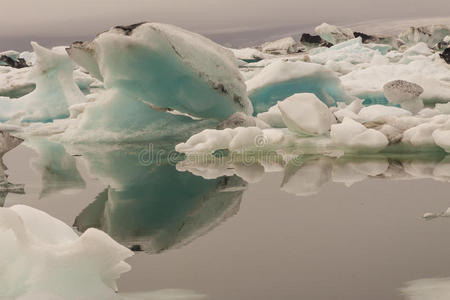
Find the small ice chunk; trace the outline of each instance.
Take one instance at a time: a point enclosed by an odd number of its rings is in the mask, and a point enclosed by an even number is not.
[[[278,103],[278,106],[284,122],[291,131],[304,135],[321,135],[327,133],[330,129],[331,125],[336,123],[336,119],[325,104],[313,94],[309,93],[304,93],[300,94],[296,94]]]
[[[254,62],[264,59],[267,55],[256,49],[252,48],[232,49],[230,47],[230,49],[236,57],[238,59],[247,62],[247,63]]]
[[[223,130],[206,129],[199,133],[194,135],[188,139],[185,143],[181,143],[175,146],[175,150],[182,153],[212,153],[217,150],[228,149],[230,143],[236,133],[234,129],[227,128]]]
[[[345,148],[351,151],[364,151],[377,152],[385,148],[389,142],[384,134],[374,129],[368,129],[360,123],[348,118],[344,118],[343,122],[339,124],[335,124],[331,126],[330,136],[333,142],[337,145]]]
[[[286,126],[284,123],[281,113],[278,107],[278,104],[274,105],[275,106],[270,107],[268,111],[266,112],[261,113],[257,114],[257,118],[263,121],[272,127],[277,128],[285,128]]]
[[[434,213],[428,213],[430,212],[426,213],[423,215],[423,219],[430,220],[438,217],[438,215]]]
[[[376,104],[378,105],[374,105],[366,107],[365,107],[360,111],[358,115],[363,119],[367,121],[374,121],[381,120],[384,118],[392,116],[399,117],[406,116],[410,116],[413,114],[412,113],[404,109],[391,106],[387,106]]]

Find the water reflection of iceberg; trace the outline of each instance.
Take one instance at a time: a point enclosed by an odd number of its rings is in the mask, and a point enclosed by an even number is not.
[[[3,207],[7,195],[11,192],[11,193],[24,194],[24,184],[14,184],[9,182],[7,172],[6,174],[7,166],[3,162],[3,156],[9,151],[13,149],[23,142],[23,140],[10,135],[9,133],[0,131],[0,207]]]
[[[318,193],[323,185],[329,182],[342,183],[349,187],[354,184],[372,178],[391,180],[432,179],[439,181],[450,181],[450,155],[445,156],[445,153],[439,152],[426,153],[414,156],[390,154],[362,155],[327,156],[321,155],[305,155],[295,156],[260,152],[254,152],[252,157],[244,157],[247,153],[240,156],[221,157],[216,160],[214,156],[204,157],[189,157],[177,164],[177,168],[207,178],[216,178],[220,176],[234,174],[250,182],[257,182],[263,179],[266,172],[284,172],[281,189],[288,193],[300,196],[306,196]],[[242,172],[242,170],[252,170],[253,172]]]
[[[87,165],[91,176],[98,178],[108,187],[76,218],[74,226],[82,232],[91,227],[98,228],[106,232],[116,240],[134,250],[141,250],[152,253],[159,252],[188,243],[197,237],[207,232],[238,211],[243,192],[247,184],[242,179],[236,176],[222,176],[215,179],[205,179],[187,172],[180,172],[161,155],[159,161],[147,166],[139,162],[138,155],[143,147],[134,145],[122,146],[93,147],[85,146],[73,149]]]
[[[42,138],[38,138],[27,140],[24,144],[36,151],[38,155],[38,158],[34,159],[32,163],[34,168],[41,174],[42,185],[42,189],[40,193],[40,199],[59,192],[70,190],[81,189],[85,188],[85,183],[80,174],[76,165],[75,157],[67,153],[64,146],[58,143],[52,142]]]

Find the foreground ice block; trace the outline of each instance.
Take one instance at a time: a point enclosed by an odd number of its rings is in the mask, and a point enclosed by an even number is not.
[[[197,117],[223,120],[235,112],[240,111],[247,113],[252,113],[252,107],[247,97],[245,84],[236,64],[236,59],[231,51],[201,36],[174,26],[155,23],[144,23],[128,26],[117,26],[99,35],[91,42],[75,43],[67,50],[72,59],[98,79],[103,81],[106,89],[118,89],[131,100],[140,101],[161,109],[171,109]]]
[[[247,81],[247,88],[256,113],[267,111],[272,106],[276,104],[277,102],[297,93],[313,93],[326,104],[331,104],[337,101],[349,101],[353,98],[348,96],[342,88],[338,77],[330,70],[322,66],[317,64],[298,61],[294,62],[281,60],[272,63],[266,67],[254,77]]]
[[[36,84],[36,89],[30,93],[22,97],[15,99],[3,99],[0,102],[0,121],[6,121],[14,118],[27,122],[47,122],[55,119],[69,117],[69,112],[68,107],[74,104],[84,102],[85,100],[84,96],[73,80],[73,71],[72,62],[66,54],[60,54],[59,52],[50,50],[38,45],[37,43],[32,43],[33,48],[36,55],[36,63],[33,67],[30,80]]]
[[[27,206],[18,205],[8,208],[0,208],[0,242],[3,246],[0,255],[0,299],[56,299],[60,300],[91,299],[105,300],[118,299],[116,281],[122,273],[129,271],[131,267],[123,260],[133,255],[131,251],[120,245],[103,232],[96,229],[90,229],[79,237],[69,226],[43,212]]]

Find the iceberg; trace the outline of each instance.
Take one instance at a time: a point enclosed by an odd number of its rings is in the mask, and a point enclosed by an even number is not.
[[[318,64],[302,62],[300,61],[293,62],[280,60],[270,64],[252,78],[246,82],[249,95],[256,113],[267,111],[270,107],[276,104],[277,102],[297,93],[313,93],[326,104],[330,105],[338,101],[349,101],[354,99],[345,93],[341,85],[339,78],[330,70]]]
[[[0,257],[0,299],[62,299],[67,300],[74,299],[118,299],[116,281],[122,273],[129,271],[131,267],[123,260],[133,255],[131,251],[120,245],[103,232],[96,229],[90,229],[79,237],[69,226],[41,211],[27,206],[18,205],[8,208],[0,208],[0,243],[9,247],[3,247]]]
[[[10,51],[2,52],[0,54],[0,66],[10,66],[10,67],[19,69],[28,67],[28,65],[24,58],[19,57],[21,53],[11,50]]]
[[[0,67],[0,97],[13,98],[19,98],[24,96],[30,93],[36,89],[36,85],[33,81],[29,79],[30,68],[16,69],[8,67]],[[5,98],[1,101],[6,100]]]
[[[57,51],[44,48],[36,43],[32,43],[33,48],[36,55],[36,62],[30,74],[32,80],[36,85],[36,89],[20,98],[14,99],[1,99],[0,104],[0,121],[7,121],[11,119],[18,119],[25,122],[48,122],[55,119],[69,117],[69,112],[68,107],[74,104],[84,102],[85,100],[84,96],[73,80],[73,70],[72,63],[67,54],[61,54]]]
[[[127,26],[117,26],[99,35],[91,42],[75,43],[67,50],[72,59],[96,78],[104,82],[106,91],[116,89],[125,98],[124,102],[139,101],[158,108],[174,110],[197,117],[224,120],[235,112],[240,111],[247,113],[252,113],[252,107],[247,97],[244,81],[236,65],[236,59],[231,51],[201,36],[171,25],[152,23],[143,23]],[[112,101],[109,97],[105,102]]]
[[[450,25],[432,25],[428,26],[414,27],[410,27],[404,31],[399,34],[399,38],[407,44],[413,44],[421,42],[425,43],[431,48],[436,44],[441,41],[448,35],[450,35]]]
[[[329,48],[317,48],[310,51],[311,62],[321,64],[329,67],[335,71],[340,73],[345,74],[357,69],[359,64],[368,63],[372,63],[375,56],[383,54],[382,52],[387,52],[388,49],[384,48],[386,46],[380,47],[374,44],[363,44],[362,40],[359,36],[358,38],[353,38],[347,41],[340,43]]]
[[[315,32],[324,40],[334,45],[343,42],[347,40],[352,39],[355,37],[353,32],[350,28],[339,27],[325,23],[321,24],[315,28]]]

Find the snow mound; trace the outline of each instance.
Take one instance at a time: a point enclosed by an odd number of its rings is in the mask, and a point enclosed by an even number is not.
[[[0,240],[3,245],[9,245],[2,250],[0,257],[0,267],[2,271],[0,275],[0,298],[17,299],[120,299],[116,294],[117,288],[116,281],[121,274],[131,269],[123,260],[133,255],[131,251],[120,245],[103,232],[95,229],[88,230],[80,237],[67,225],[43,212],[27,206],[18,205],[8,208],[0,208]]]

